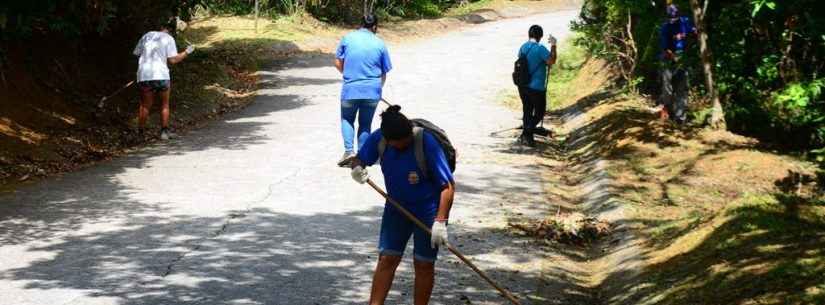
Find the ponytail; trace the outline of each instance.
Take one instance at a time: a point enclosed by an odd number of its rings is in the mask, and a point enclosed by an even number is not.
[[[381,124],[382,135],[388,140],[400,140],[412,136],[412,122],[404,115],[400,111],[401,107],[397,105],[392,105],[381,114],[382,121]]]

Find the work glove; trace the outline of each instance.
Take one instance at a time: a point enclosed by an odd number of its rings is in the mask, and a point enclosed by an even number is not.
[[[448,244],[448,232],[447,228],[446,221],[435,221],[431,229],[432,234],[431,237],[431,245],[433,249],[435,249],[441,246]]]
[[[557,40],[553,35],[549,34],[548,35],[548,44],[552,45],[550,46],[555,46],[557,44]]]
[[[187,46],[185,50],[186,53],[189,54],[193,53],[195,48],[194,46],[190,44],[190,45]]]
[[[363,184],[367,182],[369,178],[369,175],[367,170],[361,166],[357,166],[352,169],[351,174],[352,178],[359,184]]]

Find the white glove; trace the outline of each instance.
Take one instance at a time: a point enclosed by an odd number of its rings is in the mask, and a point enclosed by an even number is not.
[[[356,166],[356,167],[352,169],[351,174],[352,177],[357,183],[362,184],[366,183],[369,178],[369,175],[367,170],[361,166]]]
[[[190,45],[187,46],[185,50],[186,53],[189,54],[193,53],[195,48],[194,46],[190,44]]]
[[[557,44],[557,40],[553,35],[549,34],[548,35],[548,43],[552,46],[556,45]]]
[[[431,245],[434,250],[440,246],[448,245],[448,232],[447,228],[446,221],[435,221],[431,229],[432,234],[431,239]]]

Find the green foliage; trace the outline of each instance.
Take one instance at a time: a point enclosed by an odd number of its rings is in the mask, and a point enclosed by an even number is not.
[[[822,73],[825,66],[825,16],[810,11],[821,3],[816,0],[738,0],[734,1],[711,1],[705,14],[709,47],[715,59],[714,69],[718,91],[725,104],[728,127],[734,131],[761,138],[789,148],[812,152],[821,151],[825,143],[825,110]],[[642,88],[649,93],[658,93],[657,70],[658,57],[661,51],[659,45],[659,30],[665,19],[666,0],[643,1],[639,0],[587,0],[583,7],[580,19],[572,25],[580,35],[576,42],[593,55],[618,64],[626,64],[621,54],[626,50],[624,43],[629,40],[623,35],[629,20],[638,50],[635,76],[643,79]],[[687,66],[690,70],[692,90],[705,93],[702,71],[698,62],[698,50],[694,39],[688,50]],[[693,20],[688,0],[674,0],[684,14]]]
[[[435,17],[440,16],[443,8],[429,0],[416,0],[411,3],[410,7],[417,15],[427,17]]]
[[[753,7],[752,13],[752,17],[755,17],[762,9],[762,8],[766,7],[772,10],[776,9],[776,2],[771,0],[752,0],[751,3]]]
[[[365,6],[372,6],[373,12],[380,17],[386,19],[394,16],[408,18],[435,17],[441,16],[448,9],[464,2],[457,0],[350,0],[329,1],[312,0],[260,0],[259,4],[262,14],[272,16],[293,14],[305,10],[321,20],[327,21],[352,23],[357,22],[359,17],[363,14]],[[208,9],[211,13],[241,15],[247,15],[254,12],[254,0],[200,0],[199,5]],[[475,0],[466,2],[485,1],[487,0]]]
[[[825,79],[817,79],[812,81],[788,84],[785,88],[777,92],[773,93],[771,106],[773,111],[776,115],[774,120],[788,130],[810,130],[810,141],[814,146],[821,147],[825,146],[825,102],[822,98],[822,92],[825,87]],[[822,151],[813,149],[812,153],[821,155]]]
[[[557,51],[558,55],[556,64],[550,70],[551,80],[548,84],[547,97],[547,110],[556,110],[559,106],[575,96],[575,90],[570,90],[570,85],[577,75],[586,60],[586,52],[580,47],[574,44],[562,44]]]

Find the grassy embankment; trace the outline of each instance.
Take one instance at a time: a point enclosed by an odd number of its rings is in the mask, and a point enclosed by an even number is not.
[[[609,277],[597,287],[612,287],[602,295],[613,295],[610,304],[825,304],[825,173],[813,164],[772,151],[757,141],[727,132],[707,130],[697,125],[680,128],[658,120],[649,110],[651,102],[641,97],[622,93],[604,86],[594,87],[593,79],[607,72],[594,61],[587,61],[579,73],[561,68],[557,73],[550,91],[553,109],[559,111],[573,106],[587,113],[585,150],[568,157],[574,162],[582,156],[596,156],[608,161],[607,173],[612,179],[611,189],[629,212],[629,222],[644,240],[643,269],[633,282],[609,283],[620,276]],[[581,58],[560,51],[560,65],[564,68],[565,56]]]

